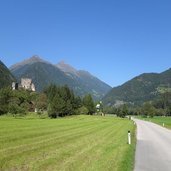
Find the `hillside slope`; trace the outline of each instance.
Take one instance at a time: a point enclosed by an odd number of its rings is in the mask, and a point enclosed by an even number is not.
[[[56,84],[57,85],[63,85],[67,84],[76,94],[82,96],[88,93],[92,94],[95,100],[96,99],[101,99],[111,88],[111,87],[89,74],[88,78],[87,80],[87,76],[83,76],[83,74],[79,74],[76,69],[66,64],[65,65],[60,64],[56,65],[56,66],[48,62],[43,60],[37,56],[34,56],[30,58],[21,62],[10,67],[11,72],[15,75],[19,82],[21,78],[27,77],[32,79],[36,87],[36,90],[40,91],[47,86],[52,83]],[[100,82],[95,82],[95,81],[99,81]]]
[[[2,88],[7,86],[11,86],[11,83],[16,80],[15,79],[14,77],[9,70],[1,60],[0,61],[0,88]]]
[[[167,87],[171,87],[171,69],[168,70],[159,74],[157,73],[146,73],[136,77],[120,86],[116,87],[114,87],[103,99],[104,104],[113,105],[117,103],[117,101],[129,102],[130,103],[140,104],[146,101],[152,100],[153,99],[158,95],[158,91],[160,88]]]
[[[81,70],[77,70],[71,66],[63,62],[61,62],[56,65],[56,66],[64,72],[69,76],[75,80],[75,82],[79,83],[80,86],[84,88],[87,92],[91,92],[90,93],[95,95],[98,99],[102,98],[105,94],[111,90],[111,87],[96,77],[91,74],[87,71]]]

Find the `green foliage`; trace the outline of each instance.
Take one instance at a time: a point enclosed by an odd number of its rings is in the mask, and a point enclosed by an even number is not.
[[[40,93],[38,94],[37,94],[35,102],[35,107],[37,108],[38,112],[42,113],[43,111],[47,110],[47,97],[45,93]]]
[[[157,116],[156,116],[152,118],[142,118],[144,119],[148,121],[153,122],[162,126],[163,126],[163,122],[164,124],[164,126],[170,129],[171,129],[171,117]],[[139,117],[140,118],[141,120],[141,117]]]
[[[9,70],[2,62],[0,59],[0,89],[3,88],[8,87],[6,86],[11,86],[12,82],[16,80],[15,79],[14,77]]]
[[[77,109],[82,107],[82,99],[78,96],[77,95],[74,99],[74,101],[73,105],[74,109]]]
[[[86,95],[85,95],[83,99],[83,104],[88,110],[88,114],[91,114],[91,116],[94,112],[95,114],[95,110],[96,111],[94,102],[90,94]]]
[[[84,114],[87,115],[89,111],[88,110],[85,106],[83,106],[79,108],[75,111],[75,114],[84,115]]]
[[[75,97],[73,92],[68,88],[68,86],[57,87],[56,85],[52,85],[48,87],[45,92],[47,94],[48,100],[48,112],[49,116],[54,118],[59,117],[61,117],[74,114],[74,113],[76,109],[81,107],[81,99],[77,97]]]
[[[117,116],[123,118],[127,115],[129,114],[127,105],[125,104],[123,105],[118,108],[117,107],[116,114]]]
[[[114,88],[108,93],[107,94],[103,99],[104,104],[108,104],[111,105],[115,104],[117,100],[123,101],[125,102],[132,103],[135,105],[142,105],[144,102],[154,100],[160,96],[161,92],[168,92],[168,89],[170,92],[171,82],[171,69],[159,74],[155,73],[143,74],[137,77],[136,77],[122,85]],[[164,100],[166,103],[166,97],[164,97],[164,93],[163,95]]]
[[[125,103],[122,107],[122,112],[124,117],[129,114],[128,107]]]
[[[76,74],[68,73],[71,75],[69,75],[62,71],[56,66],[48,63],[36,57],[33,57],[28,60],[24,61],[23,65],[18,65],[11,68],[11,72],[15,75],[15,77],[19,80],[26,77],[32,78],[33,83],[35,84],[37,92],[38,91],[42,91],[44,88],[52,83],[56,84],[57,86],[68,85],[77,95],[82,97],[86,94],[91,93],[94,99],[99,99],[103,97],[111,88],[111,87],[87,72],[83,71],[78,71],[78,73]]]
[[[93,114],[95,111],[94,103],[92,97],[88,94],[84,99],[84,107],[82,101],[80,97],[76,97],[73,92],[73,91],[70,90],[68,86],[64,86],[58,87],[55,85],[50,85],[45,91],[44,93],[39,93],[23,90],[22,89],[18,90],[14,90],[14,91],[9,88],[4,88],[0,90],[0,115],[10,113],[14,115],[21,114],[25,114],[29,112],[34,112],[36,108],[39,115],[41,115],[46,111],[48,111],[48,115],[53,118],[66,116],[76,114]]]
[[[142,113],[145,117],[150,116],[148,117],[153,117],[155,115],[156,111],[154,107],[151,103],[145,103],[142,108]]]
[[[0,89],[0,115],[7,113],[8,113],[8,106],[10,99],[12,95],[12,92],[10,88],[4,88]]]
[[[116,114],[116,108],[112,106],[105,106],[104,109],[104,113],[111,114]]]
[[[34,99],[36,95],[33,93],[28,91],[22,90],[17,90],[13,91],[9,88],[2,88],[0,91],[0,112],[1,116],[3,114],[9,113],[16,114],[24,114],[30,111],[34,110]]]
[[[28,111],[28,106],[21,105],[21,106],[18,105],[14,103],[9,103],[8,110],[8,112],[15,115],[18,114],[22,114],[22,115],[27,113]]]

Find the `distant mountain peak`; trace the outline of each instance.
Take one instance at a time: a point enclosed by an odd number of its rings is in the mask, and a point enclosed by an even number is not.
[[[48,63],[50,63],[46,61],[39,56],[37,55],[33,55],[33,56],[27,59],[20,63],[28,64],[33,63],[39,62]]]
[[[76,72],[78,72],[75,68],[68,64],[64,62],[66,61],[60,61],[56,66],[61,70],[66,73],[70,73],[78,76],[78,73]]]
[[[37,91],[41,91],[51,83],[55,84],[59,86],[68,84],[67,85],[77,94],[75,95],[83,96],[86,94],[92,94],[93,98],[98,99],[98,100],[102,98],[111,88],[111,87],[102,81],[93,76],[89,73],[85,71],[79,71],[70,65],[66,63],[63,61],[60,62],[56,65],[54,65],[41,59],[39,56],[36,55],[32,56],[32,57],[17,64],[12,67],[11,71],[14,75],[19,80],[22,78],[28,77],[32,79],[36,87]]]
[[[44,63],[48,63],[48,64],[50,63],[46,61],[41,58],[37,55],[33,55],[33,56],[29,58],[24,60],[21,62],[15,64],[10,67],[10,70],[18,69],[17,68],[22,66],[31,64],[40,62]]]
[[[58,64],[61,65],[70,65],[68,64],[63,60],[59,62],[58,62],[57,66]]]
[[[45,60],[41,59],[38,55],[33,55],[32,57],[28,59],[28,60],[36,62],[41,62]]]

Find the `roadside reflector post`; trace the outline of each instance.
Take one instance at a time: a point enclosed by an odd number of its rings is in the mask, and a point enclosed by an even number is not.
[[[131,142],[131,133],[132,132],[128,131],[128,143],[130,146]]]
[[[163,127],[165,127],[165,124],[163,122]]]

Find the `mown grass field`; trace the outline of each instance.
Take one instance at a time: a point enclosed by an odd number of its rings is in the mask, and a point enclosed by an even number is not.
[[[145,120],[153,122],[162,126],[163,126],[163,122],[164,124],[164,126],[170,129],[171,129],[171,117],[167,117],[158,116],[151,118],[144,118],[142,119],[145,119]],[[141,117],[140,119],[141,119],[143,118]]]
[[[0,117],[0,171],[13,171],[37,170],[45,171],[43,170],[56,171],[110,171],[131,171],[134,163],[135,141],[135,128],[132,122],[126,119],[121,119],[113,117],[89,116],[75,116],[71,117],[67,117],[62,119],[30,119],[22,118]],[[131,129],[133,145],[127,145],[127,131]]]

